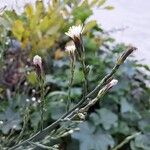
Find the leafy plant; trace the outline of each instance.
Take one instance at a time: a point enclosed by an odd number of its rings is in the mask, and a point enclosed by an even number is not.
[[[18,138],[18,136],[22,137],[21,141],[25,140],[32,134],[38,131],[41,119],[39,111],[40,109],[40,89],[38,85],[37,77],[31,61],[31,55],[40,54],[43,56],[43,67],[45,71],[45,102],[44,125],[48,126],[64,114],[66,110],[68,82],[68,77],[70,72],[68,58],[64,53],[64,47],[70,40],[64,34],[68,29],[72,25],[84,24],[83,41],[85,49],[85,63],[90,65],[87,65],[89,85],[89,91],[92,91],[99,81],[107,74],[109,74],[117,59],[119,54],[127,48],[124,44],[116,44],[112,38],[104,34],[103,29],[97,24],[96,20],[89,20],[89,17],[93,14],[92,7],[98,7],[102,9],[112,9],[112,7],[105,5],[105,0],[95,0],[89,1],[85,0],[82,4],[77,1],[54,1],[45,9],[43,3],[38,1],[34,9],[29,3],[25,8],[25,13],[17,15],[15,11],[5,11],[0,18],[1,33],[0,44],[1,52],[0,89],[0,121],[2,120],[4,124],[0,125],[0,140],[2,144],[0,148],[6,148],[11,147],[16,144],[14,139]],[[79,113],[73,121],[60,120],[57,130],[53,130],[49,132],[47,137],[43,139],[41,134],[39,138],[41,143],[30,142],[30,146],[25,149],[43,148],[68,149],[68,150],[79,149],[109,150],[110,148],[114,150],[120,149],[125,150],[149,150],[149,134],[150,130],[149,121],[149,110],[150,90],[147,84],[150,80],[149,76],[145,73],[150,71],[148,66],[139,64],[136,60],[130,59],[122,66],[116,74],[119,83],[109,94],[104,96],[102,101],[95,103],[85,114]],[[71,90],[71,109],[80,101],[84,89],[81,85],[85,79],[82,70],[82,66],[77,58],[75,71],[75,75]],[[27,107],[30,109],[27,119],[24,114]],[[19,136],[22,131],[24,136]],[[23,131],[24,121],[26,125]],[[13,102],[10,104],[10,99]]]

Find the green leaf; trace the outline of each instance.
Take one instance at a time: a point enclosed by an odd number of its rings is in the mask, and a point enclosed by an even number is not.
[[[2,26],[6,28],[7,29],[11,29],[11,25],[9,21],[4,18],[0,17],[0,26]]]
[[[125,135],[129,135],[130,133],[130,129],[127,123],[122,121],[119,121],[118,126],[116,128],[117,132],[120,133],[124,134]]]
[[[85,33],[91,31],[91,29],[97,25],[97,24],[96,20],[91,20],[93,21],[90,21],[87,23],[86,24],[84,27],[84,31]]]
[[[31,125],[33,128],[37,128],[41,120],[41,116],[40,112],[33,112],[31,115]]]
[[[102,124],[104,129],[107,130],[108,130],[112,127],[116,127],[118,124],[118,116],[116,114],[105,108],[101,108],[103,109],[97,110],[96,111],[98,114],[100,118],[99,121],[100,124]]]
[[[89,117],[89,121],[93,121],[91,122],[95,125],[93,126],[96,126],[100,124],[99,118],[100,119],[99,115],[96,113],[91,113]]]
[[[146,119],[143,118],[141,121],[139,121],[138,125],[139,127],[143,132],[150,133],[150,121],[149,117]]]
[[[37,80],[37,76],[36,72],[32,71],[34,72],[30,72],[27,76],[27,79],[30,84],[35,85],[38,81]]]
[[[141,148],[143,150],[150,150],[150,135],[146,134],[148,135],[144,134],[146,135],[142,134],[144,135],[140,135],[135,138],[135,145],[137,148]]]
[[[72,88],[71,89],[71,97],[76,99],[80,97],[82,93],[82,88],[74,87]]]
[[[131,103],[129,103],[126,99],[122,99],[121,102],[121,113],[132,112],[134,111],[134,109]]]
[[[66,111],[66,107],[65,103],[61,102],[57,101],[59,102],[51,102],[49,103],[47,108],[50,114],[51,114],[51,118],[55,120],[59,118],[61,115],[62,117],[62,113],[63,115]]]
[[[48,84],[53,83],[51,84],[55,84],[60,87],[67,87],[68,86],[68,82],[67,81],[63,81],[62,78],[63,77],[55,77],[51,75],[46,75],[45,83]]]
[[[18,112],[14,112],[11,108],[8,108],[5,112],[0,114],[0,120],[3,120],[4,122],[4,123],[0,129],[4,134],[8,134],[11,129],[18,130],[22,129],[21,128],[21,124],[22,120]]]
[[[80,150],[108,150],[108,147],[112,147],[111,148],[114,146],[114,142],[112,137],[110,136],[112,135],[107,134],[102,132],[101,129],[99,129],[95,132],[93,132],[93,125],[91,125],[87,122],[83,122],[85,123],[80,124],[80,131],[77,132],[77,131],[72,134],[72,137],[77,140],[79,140],[80,144]]]
[[[84,1],[81,6],[77,7],[73,10],[73,16],[74,16],[76,20],[81,20],[81,22],[84,22],[88,17],[92,15],[92,11],[90,7],[91,6],[89,6],[87,1]]]
[[[74,84],[77,84],[82,82],[84,78],[84,76],[82,70],[80,70],[76,68],[74,74]]]
[[[96,39],[92,39],[87,37],[85,39],[85,48],[93,53],[91,55],[94,55],[94,50],[95,52],[98,48],[98,45],[95,40]],[[93,56],[93,57],[94,57],[95,56]]]

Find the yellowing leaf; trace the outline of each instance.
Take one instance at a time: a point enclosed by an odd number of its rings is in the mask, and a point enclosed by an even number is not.
[[[14,24],[12,28],[12,32],[16,38],[17,38],[20,42],[23,36],[24,31],[25,31],[22,21],[18,20],[17,19],[14,23]]]
[[[84,27],[84,31],[85,33],[89,31],[95,26],[97,25],[95,24],[97,24],[95,20],[93,21],[91,21],[87,23]]]
[[[41,22],[40,22],[39,26],[39,30],[40,30],[44,32],[49,28],[50,22],[49,24],[50,20],[49,22],[50,18],[49,20],[48,16],[45,16]]]
[[[32,19],[33,15],[33,8],[31,4],[27,4],[25,8],[25,12],[28,18]]]
[[[43,0],[39,0],[37,1],[36,2],[36,14],[38,18],[41,17],[44,11],[44,5],[42,1]]]
[[[64,27],[67,23],[61,15],[60,11],[62,10],[58,2],[53,1],[52,4],[54,5],[50,5],[45,11],[44,5],[42,0],[39,0],[35,2],[37,3],[36,4],[34,9],[32,5],[26,5],[25,10],[25,11],[22,16],[23,17],[16,17],[19,18],[14,20],[16,20],[14,24],[13,22],[13,31],[12,31],[15,38],[17,38],[21,43],[23,48],[24,48],[28,45],[30,45],[32,50],[31,53],[33,55],[35,50],[39,52],[44,53],[53,46],[54,46],[55,42],[59,39],[60,35],[61,35],[59,31],[63,30]]]

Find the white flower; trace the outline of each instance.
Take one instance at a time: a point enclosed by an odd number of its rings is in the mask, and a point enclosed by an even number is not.
[[[65,47],[65,51],[70,54],[71,52],[73,54],[74,53],[76,48],[74,44],[70,45],[68,45]]]
[[[36,93],[36,90],[34,89],[32,89],[32,93]]]
[[[41,103],[41,100],[39,98],[37,102],[40,103]]]
[[[30,99],[34,102],[37,100],[35,99],[37,98],[33,97]]]
[[[17,127],[17,125],[13,125],[13,127],[11,128],[16,129]]]
[[[65,50],[69,55],[72,62],[75,62],[75,50],[76,48],[73,42],[72,43],[67,45],[65,48]]]
[[[83,30],[83,26],[81,25],[77,25],[79,26],[73,26],[69,28],[68,32],[65,33],[65,34],[73,39],[76,37],[76,38],[80,38],[81,33],[82,35]]]
[[[26,101],[27,102],[29,102],[31,100],[27,98]]]
[[[3,121],[0,120],[0,125],[3,125]]]
[[[42,59],[39,55],[35,55],[37,56],[34,56],[33,60],[33,64],[36,65],[40,66],[40,68],[42,63]]]

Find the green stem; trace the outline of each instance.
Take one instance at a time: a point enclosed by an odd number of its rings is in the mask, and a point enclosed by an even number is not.
[[[67,107],[67,111],[68,113],[69,109],[71,102],[71,89],[73,84],[74,76],[75,65],[73,60],[71,60],[70,63],[71,63],[70,67],[71,73],[71,77],[69,83],[68,92],[68,96]]]
[[[41,132],[43,130],[44,118],[44,109],[45,103],[44,92],[45,94],[44,89],[44,80],[45,79],[41,78],[41,104],[40,102],[41,106],[40,104],[41,110],[40,109],[41,113]]]
[[[77,114],[77,110],[82,107],[83,103],[87,100],[95,96],[99,91],[104,84],[106,84],[106,83],[116,72],[119,68],[121,64],[120,64],[116,62],[115,66],[113,68],[109,74],[105,76],[95,88],[95,89],[90,92],[85,98],[86,99],[81,99],[74,107],[63,115],[57,120],[53,123],[42,130],[42,132],[39,132],[32,136],[26,140],[19,144],[14,146],[15,147],[10,148],[10,150],[14,150],[18,147],[22,145],[24,145],[28,143],[28,141],[35,140],[33,141],[37,141],[44,138],[49,132],[59,125],[60,122],[64,119],[70,117],[68,116],[73,116],[76,112]]]
[[[137,132],[139,133],[136,133],[132,135],[127,137],[118,145],[114,148],[111,150],[117,150],[121,148],[131,140],[135,138],[136,137],[141,134],[141,132]]]
[[[15,130],[13,129],[11,129],[10,133],[6,139],[5,140],[4,145],[9,145],[9,144],[11,140],[12,139],[10,139],[13,134],[14,134]]]
[[[11,148],[10,149],[10,150],[14,150],[18,147],[27,143],[29,143],[27,142],[33,140],[37,141],[41,139],[47,135],[50,131],[56,127],[58,126],[62,119],[67,118],[70,116],[73,116],[76,112],[77,114],[77,109],[84,103],[87,98],[91,97],[92,96],[96,94],[94,93],[97,93],[100,88],[104,85],[105,81],[107,81],[118,69],[120,65],[119,66],[117,65],[116,64],[112,71],[108,75],[104,77],[97,87],[86,96],[86,99],[84,99],[83,99],[77,103],[77,105],[70,110],[57,120],[53,123],[47,127],[42,130],[42,131],[37,133],[31,137],[19,144]]]
[[[27,107],[24,114],[23,125],[22,129],[17,139],[17,142],[16,143],[20,142],[19,141],[23,136],[27,123],[29,119],[29,108]]]
[[[82,68],[84,76],[84,81],[85,79],[84,84],[84,99],[88,91],[88,81],[86,68],[85,61],[84,57],[81,61],[82,65]]]

